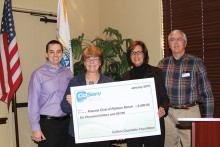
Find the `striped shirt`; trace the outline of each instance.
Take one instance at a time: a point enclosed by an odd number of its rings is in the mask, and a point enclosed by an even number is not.
[[[206,68],[204,62],[199,58],[186,53],[178,60],[177,60],[172,56],[165,58],[160,61],[158,65],[162,70],[165,77],[165,84],[169,98],[170,98],[170,105],[175,106],[181,106],[190,104],[195,103],[199,103],[203,102],[204,109],[204,113],[205,117],[213,117],[214,105],[214,99],[213,95],[210,81],[208,77]]]

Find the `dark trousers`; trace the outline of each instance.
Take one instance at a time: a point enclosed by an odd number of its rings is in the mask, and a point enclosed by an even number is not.
[[[159,135],[155,136],[144,137],[138,138],[134,138],[126,140],[127,144],[127,147],[143,147],[143,143],[144,145],[144,147],[163,147],[163,144],[162,146],[160,139],[161,141],[161,136]]]
[[[75,138],[71,136],[71,143],[72,141],[71,146],[68,147],[110,147],[110,141],[95,142],[88,143],[84,143],[76,144],[75,142]]]
[[[161,118],[160,121],[161,131],[161,135],[151,136],[146,137],[134,138],[128,139],[126,140],[127,144],[127,147],[143,147],[143,143],[144,145],[144,147],[164,147],[165,131],[165,129],[164,118]]]
[[[69,118],[68,118],[64,120],[57,120],[41,118],[40,121],[41,130],[43,133],[46,139],[38,143],[38,147],[70,147],[68,140],[68,139],[70,136],[68,132],[69,126]]]

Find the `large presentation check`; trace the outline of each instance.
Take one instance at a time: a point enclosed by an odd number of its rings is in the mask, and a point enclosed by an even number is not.
[[[147,78],[145,79],[133,80],[100,84],[74,87],[71,87],[72,103],[72,107],[74,126],[75,139],[76,143],[94,142],[108,140],[112,140],[130,138],[146,136],[159,135],[160,133],[160,128],[157,103],[155,87],[154,78]]]

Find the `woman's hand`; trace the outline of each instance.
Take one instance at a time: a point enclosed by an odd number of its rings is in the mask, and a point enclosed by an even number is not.
[[[163,107],[159,107],[158,112],[159,118],[163,117],[166,113]]]
[[[66,98],[67,101],[70,105],[72,108],[72,99],[71,95],[67,95]]]
[[[117,141],[124,141],[126,139],[117,139]]]

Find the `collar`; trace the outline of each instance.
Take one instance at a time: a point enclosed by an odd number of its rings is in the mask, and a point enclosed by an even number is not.
[[[63,70],[63,66],[60,64],[58,69],[57,69],[50,64],[49,61],[46,61],[45,65],[48,70],[57,70],[58,71]]]
[[[138,66],[139,67],[134,66],[134,70],[137,71],[142,71],[146,69],[148,65],[148,64],[143,63],[142,65]]]
[[[182,63],[186,55],[186,53],[184,53],[178,60],[173,57],[175,56],[172,56],[173,60],[175,65],[180,65],[181,63],[181,61]]]
[[[99,78],[98,83],[103,79],[104,75],[102,74],[100,70],[99,71]],[[84,72],[81,76],[81,80],[84,81],[86,81],[86,72]]]

